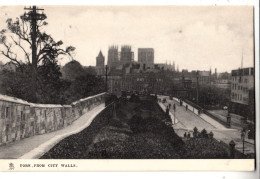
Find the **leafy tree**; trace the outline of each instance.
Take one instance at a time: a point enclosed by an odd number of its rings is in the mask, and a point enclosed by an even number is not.
[[[2,72],[2,82],[1,86],[2,92],[8,95],[23,99],[30,101],[32,100],[31,92],[31,88],[30,88],[32,84],[31,75],[31,70],[30,66],[25,64],[21,64],[22,68],[17,67],[16,71],[11,71],[4,69]]]
[[[209,86],[202,86],[202,84],[199,88],[199,105],[207,109],[208,108],[210,108],[210,106],[214,106],[214,108],[219,108],[223,106],[227,106],[230,100],[230,90],[228,89],[224,89],[216,88]],[[191,95],[190,99],[192,102],[192,98],[193,98]]]
[[[39,102],[42,103],[51,103],[55,104],[56,103],[63,104],[65,101],[63,93],[68,88],[70,84],[63,80],[61,78],[60,66],[58,65],[56,61],[43,60],[43,65],[40,66],[38,70],[38,84],[37,97]]]
[[[69,81],[73,81],[77,78],[81,76],[87,75],[86,74],[86,73],[84,69],[81,64],[77,61],[75,60],[73,60],[71,61],[66,64],[65,65],[62,69],[61,72],[62,70],[62,78],[67,80]]]
[[[40,81],[36,82],[36,78],[31,77],[33,74],[42,72],[40,68],[46,65],[46,61],[52,62],[54,65],[56,60],[60,55],[65,55],[71,57],[71,53],[75,50],[75,47],[69,46],[65,50],[61,48],[64,42],[60,41],[56,41],[49,35],[43,31],[44,27],[48,24],[47,22],[42,20],[37,22],[36,27],[36,59],[32,60],[31,52],[32,46],[32,33],[30,29],[31,25],[29,21],[25,20],[24,16],[19,17],[14,20],[9,18],[6,22],[7,28],[0,31],[0,54],[12,62],[19,68],[18,73],[12,74],[9,73],[11,79],[16,75],[15,81],[11,82],[13,85],[6,86],[8,95],[9,94],[17,97],[21,95],[23,88],[15,90],[14,87],[21,85],[29,85],[24,88],[28,89],[32,96],[24,99],[34,102],[40,101],[39,99],[35,99],[37,91],[37,85],[42,86]],[[32,62],[36,62],[36,71],[35,68],[35,63]],[[41,76],[38,80],[40,79],[42,80]],[[8,84],[6,82],[4,86]],[[7,76],[6,80],[9,78]]]
[[[87,74],[83,76],[79,76],[73,81],[71,81],[71,84],[67,91],[66,89],[65,95],[67,99],[67,102],[68,104],[77,100],[83,98],[97,94],[105,91],[105,85],[104,80],[100,77],[95,76],[90,74]]]

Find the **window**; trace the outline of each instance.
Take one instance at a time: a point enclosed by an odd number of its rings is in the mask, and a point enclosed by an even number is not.
[[[6,107],[5,110],[5,117],[8,118],[9,116],[9,107]]]
[[[45,120],[47,118],[46,111],[45,109],[44,114]]]
[[[25,119],[25,115],[22,110],[20,114],[21,114],[21,121],[24,121]]]

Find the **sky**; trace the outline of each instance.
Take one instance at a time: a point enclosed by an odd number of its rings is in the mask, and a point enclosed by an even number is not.
[[[46,12],[48,25],[44,30],[56,40],[62,40],[65,46],[73,45],[76,49],[73,58],[85,66],[95,66],[96,61],[96,57],[101,50],[107,61],[108,47],[112,45],[131,45],[135,55],[135,61],[137,61],[137,56],[138,48],[154,48],[155,56],[155,63],[170,63],[175,62],[179,69],[198,70],[208,70],[217,68],[218,72],[230,71],[241,67],[241,60],[243,55],[243,67],[251,67],[254,65],[253,46],[253,8],[250,6],[38,6]],[[19,16],[24,13],[23,6],[2,6],[0,9],[0,29],[6,28],[5,21],[8,18],[14,18]],[[69,59],[61,59],[61,65],[67,63]],[[3,57],[0,57],[2,61]]]

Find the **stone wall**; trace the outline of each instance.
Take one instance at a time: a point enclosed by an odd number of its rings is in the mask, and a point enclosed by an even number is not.
[[[74,102],[70,105],[62,105],[42,104],[38,104],[30,103],[26,101],[8,96],[0,94],[0,145],[12,142],[36,135],[42,134],[58,130],[67,126],[84,114],[100,104],[104,103],[105,99],[105,92],[97,95],[93,96]]]

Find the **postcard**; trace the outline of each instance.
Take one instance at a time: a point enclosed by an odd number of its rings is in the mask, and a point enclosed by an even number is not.
[[[256,52],[259,42],[256,38],[256,9],[254,5],[200,5],[154,5],[102,6],[78,5],[22,5],[17,6],[0,6],[0,171],[187,171],[252,171],[256,169],[258,138],[256,126],[259,122],[259,93],[259,63],[259,57]]]

